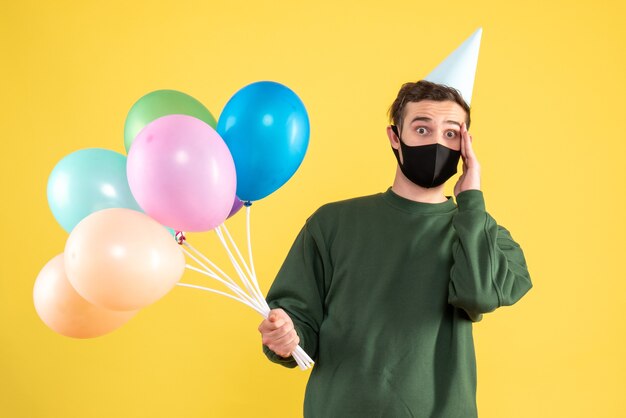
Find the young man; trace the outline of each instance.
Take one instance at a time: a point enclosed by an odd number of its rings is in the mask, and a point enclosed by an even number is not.
[[[390,110],[391,126],[387,126],[387,134],[398,163],[393,186],[383,193],[324,205],[308,219],[292,247],[267,296],[272,313],[259,327],[267,358],[288,368],[297,365],[290,355],[298,344],[316,361],[307,386],[304,407],[304,417],[421,417],[466,418],[477,417],[476,396],[476,367],[471,324],[481,321],[483,314],[517,302],[532,286],[522,250],[509,233],[487,213],[480,185],[480,166],[472,147],[472,137],[467,131],[470,121],[470,109],[456,89],[425,81],[404,84]],[[444,184],[455,172],[460,157],[463,171],[453,187],[457,203],[443,192]]]

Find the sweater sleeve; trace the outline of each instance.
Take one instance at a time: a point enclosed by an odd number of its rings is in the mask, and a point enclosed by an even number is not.
[[[323,255],[323,244],[320,238],[315,239],[313,231],[318,232],[316,228],[309,219],[298,235],[289,252],[267,295],[266,299],[270,308],[282,308],[291,317],[300,340],[300,345],[315,362],[317,358],[318,335],[323,316],[323,311],[325,267],[328,263]],[[263,346],[263,350],[268,359],[289,368],[294,368],[297,364],[293,357],[284,358],[271,351],[267,346]]]
[[[448,302],[456,307],[464,309],[472,321],[477,322],[482,319],[482,314],[494,311],[497,307],[513,305],[533,287],[531,281],[522,249],[513,239],[508,230],[501,226],[486,212],[483,194],[480,190],[468,190],[457,194],[458,211],[452,223],[458,236],[452,247],[454,260],[449,287]]]

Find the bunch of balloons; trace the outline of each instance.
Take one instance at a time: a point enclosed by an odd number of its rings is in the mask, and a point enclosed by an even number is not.
[[[154,91],[140,98],[131,108],[126,119],[123,139],[128,157],[110,150],[93,148],[76,151],[59,161],[49,176],[47,192],[49,205],[56,220],[69,234],[63,253],[56,256],[43,267],[36,280],[33,294],[36,311],[46,325],[62,335],[78,338],[89,338],[103,335],[123,325],[142,308],[160,299],[180,281],[186,267],[185,254],[175,237],[175,231],[203,232],[218,228],[244,204],[264,198],[286,183],[299,167],[307,150],[310,130],[308,115],[302,102],[292,90],[277,82],[261,81],[245,86],[232,96],[217,121],[203,104],[187,94],[172,90]]]

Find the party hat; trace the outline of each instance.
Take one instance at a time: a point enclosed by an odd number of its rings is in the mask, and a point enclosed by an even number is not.
[[[469,105],[471,101],[474,81],[482,32],[482,28],[479,28],[464,42],[454,51],[426,77],[424,79],[428,81],[449,86],[459,90],[464,100]]]

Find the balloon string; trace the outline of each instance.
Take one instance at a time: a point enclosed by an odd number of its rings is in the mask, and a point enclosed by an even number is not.
[[[214,269],[223,277],[243,292],[241,288],[238,283],[237,283],[214,263],[198,250],[186,241],[184,245],[191,249],[194,253],[200,257],[206,262]],[[206,266],[202,265],[207,270]]]
[[[255,306],[240,299],[230,294],[214,289],[201,286],[184,283],[178,283],[175,285],[179,286],[197,289],[206,291],[222,295],[237,301],[246,305],[258,312],[259,314],[263,315],[263,312]]]
[[[292,354],[294,358],[302,370],[305,370],[311,367],[315,363],[302,348],[298,346],[297,349]],[[225,239],[222,239],[222,243],[229,254],[231,262],[240,275],[244,275],[242,269],[239,267],[237,262],[226,244]],[[237,252],[241,261],[245,266],[245,261],[241,255],[240,251],[238,249],[236,244],[226,229],[226,234],[229,235],[229,239]],[[263,315],[267,319],[270,309],[264,297],[260,296],[259,300],[266,307],[267,315]],[[251,278],[255,283],[258,294],[261,294],[256,277],[252,276]],[[222,237],[221,231],[215,231],[218,233],[218,237]],[[249,242],[249,253],[251,253],[250,240]],[[225,227],[223,224],[220,228]],[[250,269],[246,270],[250,273]],[[241,277],[245,279],[245,276]]]
[[[246,293],[237,286],[234,286],[229,284],[217,276],[208,271],[203,270],[187,264],[185,267],[188,269],[199,273],[214,279],[227,286],[231,290],[236,293],[236,296],[242,298],[247,303],[252,304],[258,308],[260,308],[255,300],[251,299]]]
[[[205,265],[184,248],[181,248],[189,257],[202,267],[204,268],[204,271],[197,269],[192,266],[185,266],[191,270],[197,271],[206,275],[218,281],[226,286],[238,295],[245,299],[251,303],[256,303],[256,301],[251,298],[231,279],[227,276],[226,276],[231,283],[229,283],[218,276]],[[195,248],[194,250],[199,253]]]
[[[243,270],[237,261],[233,253],[230,249],[220,226],[215,229],[215,231],[220,241],[227,252],[229,258],[233,266],[239,275],[241,280],[246,288],[250,293],[250,295],[256,298],[259,303],[266,305],[265,299],[259,296],[254,290],[251,284]]]
[[[230,283],[223,279],[217,275],[209,268],[205,265],[199,260],[186,250],[182,248],[183,252],[194,261],[200,265],[204,270],[197,269],[187,264],[185,267],[190,268],[188,269],[196,271],[200,270],[201,273],[218,281],[223,284],[238,295],[250,301],[250,302],[254,302],[238,285],[229,278]]]
[[[253,264],[250,234],[250,217],[249,207],[247,207],[247,226],[248,252],[251,268],[247,265],[245,260],[230,233],[224,224],[214,229],[222,245],[225,249],[232,264],[249,294],[232,279],[198,250],[184,240],[181,244],[188,248],[213,268],[213,270],[206,265],[184,248],[181,250],[205,270],[188,265],[187,268],[219,281],[239,296],[237,296],[214,289],[179,282],[178,285],[207,291],[225,296],[244,304],[253,309],[266,319],[269,315],[270,309],[260,290]],[[314,365],[314,360],[298,345],[292,354],[301,370],[306,370]],[[227,239],[233,247],[241,262],[244,267],[240,265],[228,244]],[[250,278],[246,276],[247,272]]]
[[[247,237],[248,249],[249,261],[250,267],[252,271],[252,277],[254,281],[254,284],[259,294],[262,294],[257,278],[254,265],[252,252],[251,239],[250,217],[251,209],[251,205],[246,205],[246,223]]]
[[[245,204],[246,212],[246,227],[249,261],[251,272],[251,278],[258,293],[262,295],[255,271],[251,241],[251,204]],[[314,363],[308,354],[298,345],[292,354],[292,355],[302,370],[305,370],[311,367]],[[264,297],[262,298],[269,310],[269,308]]]
[[[260,290],[257,282],[256,277],[246,263],[246,262],[239,249],[228,230],[225,224],[220,226],[224,231],[230,242],[232,246],[235,250],[238,256],[241,263],[245,268],[249,276],[250,291],[255,294],[257,299],[264,304],[266,304],[265,299],[262,294]]]
[[[252,285],[248,281],[241,267],[229,247],[224,236],[225,233],[237,253],[241,262],[245,265],[245,261],[232,237],[223,223],[222,225],[215,230],[217,235],[228,254],[231,262],[248,290],[252,293],[256,295],[260,303],[264,306],[267,313],[263,316],[267,319],[270,310],[269,306],[262,295],[255,277],[251,275],[251,280],[256,284],[256,291],[252,289]],[[294,358],[302,370],[305,370],[311,367],[314,363],[313,361],[304,350],[300,348],[300,350],[295,350],[292,354]],[[247,272],[251,274],[250,269],[246,267]],[[220,230],[224,227],[224,233]],[[249,244],[249,252],[251,250]]]
[[[236,297],[227,293],[212,289],[195,285],[183,284],[178,285],[207,291],[226,296],[250,307],[267,319],[270,309],[263,298],[263,305],[259,306],[259,301],[253,299],[249,296],[236,284],[230,284],[220,278],[195,257],[183,248],[183,251],[191,258],[204,268],[206,271],[187,265],[187,268],[215,279],[222,283],[239,295],[245,298],[247,301]],[[292,355],[302,370],[310,368],[313,363],[309,356],[300,347],[296,347],[301,349],[295,349]],[[211,264],[214,265],[210,260],[199,251],[186,242],[184,245],[190,247],[200,256]],[[239,267],[238,272],[243,275],[243,271]],[[233,262],[234,256],[231,259]]]
[[[220,274],[233,284],[238,286],[239,285],[224,272],[214,263],[198,250],[186,241],[182,244],[184,245],[190,249],[207,263]]]
[[[315,363],[299,344],[292,354],[292,355],[302,370],[306,370],[312,367]]]
[[[228,229],[225,224],[223,224],[218,227],[221,231],[223,229],[224,232],[230,243],[235,250],[240,260],[242,265],[244,266],[249,277],[253,276],[253,275],[250,269],[242,256],[242,255],[232,237]]]
[[[254,279],[251,272],[232,237],[224,224],[219,227],[217,232],[224,247],[227,251],[232,264],[241,276],[242,281],[248,290],[262,305],[266,305],[264,297],[253,287],[252,283]],[[237,254],[241,263],[237,262],[224,237],[224,235],[228,238],[231,246],[233,247]],[[243,270],[242,265],[244,266],[248,275],[245,274]]]

